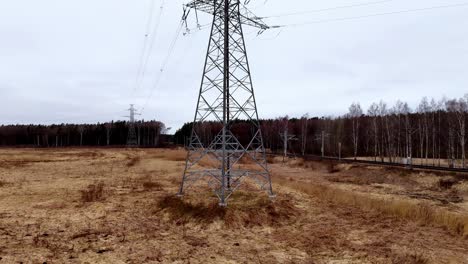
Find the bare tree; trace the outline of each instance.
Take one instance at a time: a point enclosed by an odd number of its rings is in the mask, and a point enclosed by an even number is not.
[[[403,111],[404,107],[404,103],[402,101],[398,100],[393,108],[393,112],[396,116],[397,120],[397,137],[396,135],[397,140],[396,145],[397,143],[396,150],[396,156],[400,158],[402,157],[402,151],[401,136],[402,126],[401,126]]]
[[[287,116],[284,117],[279,119],[280,125],[281,123],[282,130],[280,134],[283,144],[283,162],[284,164],[286,157],[287,159],[288,152],[289,134],[289,117]]]
[[[466,159],[466,115],[468,111],[468,101],[466,100],[466,96],[464,98],[460,98],[458,101],[456,100],[451,101],[449,105],[450,109],[448,110],[454,113],[458,126],[458,130],[457,135],[458,135],[461,153],[462,164],[462,168],[465,168],[466,164],[465,165]]]
[[[109,123],[107,123],[105,124],[106,134],[106,145],[108,146],[110,145],[111,133],[112,135],[113,122]]]
[[[363,114],[362,108],[361,107],[359,103],[354,103],[350,106],[349,111],[349,117],[351,118],[352,122],[352,139],[354,151],[354,158],[356,161],[358,152],[359,137],[359,133],[360,119]]]
[[[388,113],[387,104],[381,100],[379,103],[379,109],[378,114],[380,118],[382,131],[381,135],[381,139],[380,156],[382,162],[386,161],[385,160],[385,149],[387,149],[387,156],[391,158],[391,149],[392,149],[390,141],[390,131],[388,121]],[[385,134],[384,132],[384,128],[386,132]]]
[[[429,107],[429,103],[427,97],[424,97],[420,103],[418,107],[419,119],[418,123],[419,135],[420,152],[421,164],[423,164],[423,159],[425,158],[426,165],[427,165],[429,144],[429,136],[428,129],[429,125],[428,124],[428,120],[427,116],[430,109]]]
[[[402,106],[401,112],[404,116],[405,136],[406,156],[411,162],[412,158],[412,137],[413,131],[411,122],[410,117],[411,110],[407,103],[404,103]]]
[[[449,160],[449,167],[453,167],[457,156],[456,155],[455,147],[456,147],[455,141],[457,133],[457,116],[458,116],[457,112],[459,109],[459,103],[458,101],[454,99],[455,100],[448,100],[446,103],[446,107],[448,118],[449,125],[448,128],[449,129],[448,134],[448,152],[447,156]]]
[[[306,114],[301,118],[301,150],[302,156],[304,156],[307,148],[307,144],[308,128],[309,116],[310,115]]]
[[[78,131],[80,135],[80,146],[84,145],[83,144],[83,135],[85,131],[85,127],[83,125],[79,125],[81,126],[78,126]]]
[[[368,110],[368,114],[371,118],[372,122],[372,132],[374,140],[374,159],[376,162],[378,154],[379,138],[378,120],[379,112],[379,105],[378,105],[375,103],[373,103]]]
[[[437,141],[438,146],[437,150],[438,154],[438,166],[441,166],[442,153],[442,131],[441,129],[442,125],[442,120],[441,116],[445,109],[444,108],[446,104],[446,98],[442,98],[438,103],[437,106],[437,110],[438,122],[437,120],[438,126],[438,132],[437,130],[438,138],[438,143]]]
[[[430,121],[431,125],[429,126],[431,130],[432,138],[432,165],[435,166],[436,164],[436,136],[437,132],[436,127],[436,115],[438,114],[439,110],[439,106],[437,102],[436,102],[434,98],[432,98],[430,105],[431,119]]]

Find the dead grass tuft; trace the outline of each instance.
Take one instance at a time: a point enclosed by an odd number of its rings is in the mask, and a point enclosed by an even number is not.
[[[332,161],[331,161],[327,163],[327,165],[326,169],[328,173],[336,173],[340,171],[336,163]]]
[[[147,181],[143,181],[142,185],[145,190],[162,190],[162,185],[160,183],[151,181],[151,180]]]
[[[92,151],[87,151],[83,152],[80,152],[72,154],[75,156],[82,157],[92,158],[103,157],[104,155],[103,153],[99,153]]]
[[[166,160],[177,161],[185,161],[187,156],[187,152],[185,150],[181,150],[182,149],[178,150],[170,150],[165,152],[163,158],[168,159]]]
[[[410,177],[402,171],[398,171],[390,170],[380,171],[370,170],[366,168],[359,166],[355,166],[347,169],[341,172],[326,177],[329,181],[334,182],[354,184],[361,185],[384,184],[391,184],[410,187],[416,184],[415,180]]]
[[[253,159],[247,156],[243,156],[239,161],[238,163],[241,164],[254,164],[256,163],[252,160]]]
[[[445,190],[449,190],[450,189],[460,181],[455,180],[457,179],[451,178],[442,178],[444,179],[439,179],[438,183],[438,187],[441,189]]]
[[[429,263],[429,260],[423,256],[424,255],[417,253],[413,253],[415,254],[407,254],[394,256],[392,259],[392,263],[395,264],[425,264]]]
[[[288,166],[292,168],[298,168],[303,167],[305,166],[305,162],[304,159],[300,158],[292,158],[288,159]]]
[[[239,191],[231,197],[229,206],[225,208],[218,205],[217,201],[209,203],[203,202],[194,202],[178,198],[174,196],[167,196],[158,202],[158,207],[163,211],[169,214],[171,220],[177,223],[183,223],[192,222],[205,224],[209,224],[219,220],[228,227],[233,228],[259,226],[279,226],[286,225],[300,213],[291,200],[291,197],[284,197],[280,200],[272,202],[264,195]]]
[[[268,155],[267,158],[267,163],[270,164],[274,164],[278,161],[275,159],[277,157],[270,155]]]
[[[357,175],[335,175],[327,177],[328,180],[332,182],[345,183],[347,183],[361,185],[382,184],[388,182],[387,176],[379,173],[374,173],[372,174],[355,176]]]
[[[25,167],[25,166],[29,165],[29,162],[24,160],[13,160],[11,161],[6,161],[0,162],[0,168],[8,169],[17,168]]]
[[[203,167],[216,167],[220,166],[218,164],[219,162],[214,160],[207,157],[206,157],[201,160],[200,160],[198,164]]]
[[[129,160],[126,165],[128,166],[126,167],[133,167],[138,164],[141,160],[142,159],[138,156],[133,156],[135,157],[129,157]]]
[[[158,207],[170,214],[172,220],[189,219],[193,219],[198,222],[206,223],[210,223],[224,216],[226,212],[225,208],[220,208],[217,204],[213,203],[209,204],[198,203],[194,204],[181,199],[173,195],[168,195],[158,202]]]
[[[104,193],[104,184],[105,183],[101,182],[100,183],[94,184],[89,185],[86,189],[80,191],[81,193],[81,201],[85,203],[93,202],[98,201],[103,199]]]

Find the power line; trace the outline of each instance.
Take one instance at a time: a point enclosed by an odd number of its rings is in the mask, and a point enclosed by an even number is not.
[[[139,61],[138,66],[138,68],[135,80],[135,86],[133,91],[135,91],[139,82],[139,79],[142,71],[144,59],[146,53],[148,42],[148,37],[150,33],[152,21],[153,20],[154,12],[155,0],[151,0],[150,9],[149,7],[150,12],[148,18],[148,20],[146,26],[143,44]]]
[[[411,9],[397,11],[372,14],[359,16],[339,18],[333,19],[329,19],[312,21],[301,23],[287,24],[276,26],[273,28],[289,27],[293,27],[313,24],[317,24],[333,22],[342,21],[352,20],[356,20],[366,18],[382,16],[399,14],[416,12],[427,11],[438,9],[450,8],[457,7],[468,6],[468,2],[464,2],[466,3],[461,3],[457,4],[449,5],[436,6],[423,8]]]
[[[162,63],[159,71],[153,86],[152,85],[151,91],[141,111],[142,114],[144,110],[145,110],[154,93],[154,92],[159,85],[161,80],[167,64],[174,50],[178,39],[182,30],[183,26],[183,21],[181,21],[172,40],[169,47],[168,51]]]
[[[165,0],[162,0],[160,8],[160,12],[158,14],[156,18],[155,23],[151,37],[150,43],[148,49],[143,51],[143,55],[142,58],[137,75],[136,84],[134,90],[134,91],[138,90],[141,86],[145,78],[147,70],[147,66],[152,53],[156,38],[157,38],[159,26],[161,21],[161,17],[164,9]],[[150,23],[152,22],[151,20]]]
[[[296,12],[290,13],[285,13],[274,15],[269,16],[261,17],[263,19],[274,18],[292,16],[308,14],[313,13],[318,13],[328,11],[343,9],[350,8],[366,6],[374,5],[384,3],[391,2],[394,0],[384,0],[380,1],[368,2],[363,3],[348,5],[334,7],[321,9],[317,9],[313,10]]]

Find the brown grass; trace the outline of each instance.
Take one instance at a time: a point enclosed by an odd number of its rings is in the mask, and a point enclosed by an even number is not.
[[[129,157],[129,159],[126,165],[128,166],[126,167],[133,167],[137,165],[141,160],[140,156],[132,156],[134,157]]]
[[[418,183],[411,176],[408,171],[402,171],[390,169],[375,170],[371,170],[368,168],[360,166],[352,166],[332,175],[327,175],[326,179],[332,182],[355,184],[359,185],[386,184],[391,184],[401,186],[414,186]]]
[[[267,162],[270,164],[275,164],[277,160],[275,158],[277,157],[269,155],[268,157],[267,155]]]
[[[100,182],[100,183],[88,185],[89,186],[85,189],[80,191],[81,193],[81,201],[85,203],[93,202],[98,201],[103,199],[104,193],[104,183]]]
[[[409,254],[399,255],[392,257],[392,263],[395,264],[426,264],[430,261],[421,254],[417,253],[412,253],[414,254]]]
[[[443,178],[438,181],[438,187],[445,190],[449,190],[450,189],[459,182],[459,181],[453,178]]]
[[[9,169],[13,168],[17,168],[24,167],[28,165],[28,161],[22,160],[15,160],[13,161],[8,161],[0,162],[0,168]]]
[[[142,182],[143,188],[146,190],[162,190],[162,185],[160,183],[149,180],[147,180]]]
[[[181,150],[153,149],[83,149],[11,150],[0,155],[0,160],[13,161],[28,161],[27,166],[0,170],[0,180],[7,184],[0,188],[0,241],[0,262],[11,263],[19,262],[78,263],[120,262],[143,263],[155,262],[166,263],[182,262],[219,263],[233,262],[246,263],[427,263],[465,263],[468,255],[468,241],[433,222],[433,210],[438,208],[466,213],[465,204],[442,204],[430,199],[431,209],[424,202],[419,212],[404,216],[415,220],[406,220],[390,210],[389,199],[412,201],[410,212],[422,201],[428,200],[423,195],[445,197],[450,191],[438,188],[439,178],[429,173],[411,172],[405,179],[396,171],[388,171],[382,168],[339,164],[340,173],[327,174],[326,162],[308,161],[290,158],[284,166],[279,158],[271,167],[277,198],[272,202],[247,178],[241,190],[229,199],[227,209],[219,208],[217,199],[203,181],[193,187],[181,201],[175,197],[184,167],[185,152]],[[372,173],[385,175],[385,185],[353,185],[330,182],[329,177],[372,177]],[[467,194],[468,185],[462,181],[450,189]],[[136,155],[142,160],[129,168],[126,164]],[[303,187],[313,185],[310,196],[295,185]],[[99,201],[92,203],[81,202],[81,190],[87,194],[85,200]],[[419,221],[416,214],[429,218],[430,222]],[[241,164],[240,169],[255,167],[250,164]],[[101,180],[104,184],[102,194],[98,185]],[[370,181],[382,181],[382,177],[375,177]],[[445,174],[444,178],[455,178],[455,175]],[[406,178],[415,182],[408,185]],[[369,201],[366,197],[382,201]]]
[[[338,167],[336,163],[332,161],[328,162],[327,161],[327,166],[326,168],[327,172],[332,174],[335,173],[339,172],[339,171]]]
[[[300,191],[332,203],[356,207],[365,210],[374,210],[389,216],[419,222],[423,224],[439,226],[443,227],[453,233],[461,236],[468,237],[468,216],[464,216],[441,209],[437,209],[426,203],[417,203],[401,200],[387,200],[379,198],[375,198],[328,186],[319,184],[303,184],[282,179],[277,179],[276,182],[282,184],[290,186]]]
[[[186,151],[182,149],[177,149],[179,150],[173,150],[165,151],[163,158],[173,161],[185,161],[187,156],[187,152]]]
[[[233,228],[259,226],[278,226],[287,225],[296,216],[300,213],[300,210],[294,206],[290,197],[283,197],[283,199],[273,202],[263,195],[239,191],[234,194],[228,207],[220,207],[217,201],[207,202],[207,198],[199,201],[192,201],[178,198],[173,195],[166,196],[158,202],[157,208],[169,214],[170,218],[177,223],[184,223],[186,222],[208,224],[219,221],[228,227]],[[208,194],[201,196],[210,196]]]
[[[367,175],[365,177],[353,175],[335,175],[327,177],[326,179],[332,182],[343,183],[347,183],[361,185],[381,184],[386,183],[388,179],[387,179],[386,175],[374,173],[375,174]]]

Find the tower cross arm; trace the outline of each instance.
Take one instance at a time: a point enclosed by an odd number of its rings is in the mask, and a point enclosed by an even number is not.
[[[217,5],[216,7],[217,1],[209,0],[194,0],[185,5],[185,7],[183,19],[186,20],[192,9],[196,12],[199,11],[213,15],[216,15],[216,11],[223,15],[224,10]],[[271,28],[271,27],[266,24],[261,18],[256,16],[249,10],[243,5],[239,4],[239,12],[236,12],[231,15],[234,19],[239,18],[241,23],[261,30],[261,32]]]
[[[187,9],[184,15],[184,18],[186,18],[189,14],[192,9],[196,11],[200,11],[211,14],[214,14],[215,10],[215,5],[214,1],[208,0],[194,0],[185,5],[185,8],[187,8]]]
[[[252,27],[258,28],[264,31],[271,28],[271,27],[266,24],[262,19],[251,12],[247,7],[243,6],[241,6],[241,10],[242,9],[240,12],[241,23],[248,25]]]

